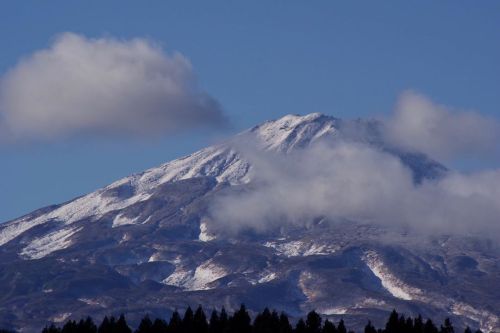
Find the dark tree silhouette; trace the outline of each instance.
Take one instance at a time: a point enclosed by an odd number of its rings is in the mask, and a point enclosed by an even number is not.
[[[78,324],[77,327],[77,332],[80,333],[96,333],[97,331],[97,327],[94,323],[92,319],[93,318],[87,317],[85,320],[81,319]]]
[[[285,313],[282,312],[280,315],[279,322],[279,333],[292,333],[292,329],[293,330],[288,317]]]
[[[66,323],[63,327],[61,331],[63,333],[77,333],[77,325],[76,321],[72,320],[70,320],[66,322]]]
[[[184,333],[195,333],[194,330],[194,314],[190,306],[189,305],[185,312],[182,321],[181,332]]]
[[[220,318],[218,312],[214,309],[211,314],[209,322],[209,333],[217,333],[222,332],[220,321]]]
[[[112,333],[132,333],[132,331],[128,325],[126,321],[125,316],[122,314],[121,314],[118,320],[112,329]],[[113,321],[114,323],[114,318]]]
[[[205,314],[201,305],[197,308],[197,309],[194,315],[193,322],[194,333],[208,333],[209,328]]]
[[[434,324],[431,319],[428,319],[425,324],[424,327],[424,333],[438,333],[438,329],[437,328]]]
[[[158,318],[156,318],[152,326],[152,332],[155,333],[167,333],[168,329],[168,325],[166,321],[162,319]]]
[[[454,333],[455,331],[450,319],[448,318],[446,318],[444,322],[444,325],[441,326],[440,333]]]
[[[335,325],[330,321],[327,319],[326,319],[323,326],[322,333],[337,333],[337,329]]]
[[[172,314],[168,327],[168,332],[171,333],[181,333],[182,329],[182,320],[178,311],[176,309]]]
[[[57,327],[53,324],[53,323],[49,325],[51,326],[46,326],[42,331],[42,333],[60,333],[60,329]],[[0,333],[6,333],[9,331],[1,330],[0,329]]]
[[[220,317],[221,332],[227,332],[229,324],[229,317],[224,307],[223,306],[220,313]]]
[[[364,333],[377,333],[377,331],[373,325],[372,325],[371,321],[368,321],[368,322],[364,329]]]
[[[400,320],[399,315],[396,311],[395,308],[391,313],[385,327],[385,333],[399,333],[400,331]]]
[[[141,321],[138,327],[135,332],[136,333],[153,333],[152,330],[153,323],[147,314]]]
[[[250,333],[252,329],[251,324],[251,319],[248,313],[244,304],[242,304],[239,310],[234,313],[232,317],[229,321],[229,332],[232,333]]]
[[[320,316],[314,310],[310,312],[309,312],[306,319],[306,332],[309,333],[320,333],[321,329],[321,324],[322,320]]]
[[[343,319],[341,319],[338,324],[337,329],[338,333],[345,333],[347,332],[347,328],[346,327]]]
[[[261,313],[255,314],[253,324],[249,314],[243,303],[240,308],[230,317],[222,307],[220,314],[213,309],[209,322],[200,304],[194,313],[191,308],[187,308],[182,319],[176,309],[168,322],[161,318],[156,318],[153,322],[147,314],[140,322],[134,333],[348,333],[355,333],[352,331],[348,331],[342,318],[337,327],[327,318],[322,325],[322,317],[314,311],[309,312],[305,319],[299,318],[294,329],[290,323],[289,319],[285,313],[278,314],[275,310],[271,311],[266,307]],[[456,333],[451,321],[448,317],[438,329],[431,319],[424,321],[420,315],[415,318],[410,316],[406,317],[393,309],[383,329],[376,329],[370,320],[364,328],[364,333]],[[42,333],[133,333],[122,314],[117,321],[114,317],[105,317],[97,328],[90,316],[79,321],[69,320],[60,328],[52,324],[43,328]],[[471,333],[473,332],[468,326],[463,332]],[[0,333],[16,333],[9,331],[0,329]],[[474,333],[483,333],[480,329]]]
[[[423,320],[421,315],[419,315],[414,321],[414,332],[417,333],[423,333],[424,331],[424,325]]]
[[[273,333],[275,332],[272,327],[271,325],[272,317],[271,313],[268,308],[265,308],[264,311],[256,316],[253,325],[253,332],[256,333]]]
[[[99,326],[98,331],[98,333],[111,333],[112,329],[111,323],[108,317],[106,315],[103,320]]]
[[[296,325],[294,333],[306,333],[306,325],[303,319],[301,319],[303,318],[299,319]]]

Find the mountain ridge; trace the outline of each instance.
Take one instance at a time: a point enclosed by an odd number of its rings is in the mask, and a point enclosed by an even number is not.
[[[500,328],[497,312],[499,295],[485,286],[500,282],[500,266],[498,248],[480,239],[446,235],[426,236],[409,234],[404,231],[352,221],[329,221],[319,217],[300,226],[289,227],[270,234],[245,234],[226,240],[211,233],[208,210],[213,199],[223,195],[235,195],[240,191],[253,191],[252,166],[238,147],[241,140],[255,139],[259,149],[275,154],[288,154],[320,141],[348,140],[369,145],[395,156],[412,171],[416,182],[438,177],[447,171],[445,167],[419,153],[402,151],[385,143],[376,120],[342,120],[316,113],[304,116],[290,115],[258,125],[227,141],[119,180],[98,190],[65,203],[44,208],[0,225],[0,293],[7,295],[0,299],[0,306],[7,311],[0,318],[0,323],[14,322],[20,328],[32,317],[37,324],[91,314],[97,317],[115,309],[139,318],[147,311],[158,313],[199,303],[231,309],[244,302],[255,311],[263,304],[284,310],[297,316],[314,307],[327,316],[342,316],[356,325],[359,318],[373,315],[375,323],[394,307],[412,313],[451,315],[461,322],[479,324],[490,331]]]

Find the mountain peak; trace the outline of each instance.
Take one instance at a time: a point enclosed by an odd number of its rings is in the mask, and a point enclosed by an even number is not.
[[[476,255],[476,242],[441,242],[413,243],[398,231],[390,231],[363,224],[340,222],[331,229],[322,219],[303,229],[290,228],[283,233],[246,238],[239,242],[227,242],[209,227],[213,221],[206,211],[216,197],[256,190],[258,184],[246,184],[260,176],[250,153],[237,144],[239,139],[257,139],[258,147],[266,152],[283,155],[308,146],[318,140],[342,140],[367,143],[397,157],[415,173],[429,179],[441,166],[421,155],[392,150],[380,140],[379,123],[369,120],[342,120],[318,113],[306,115],[288,115],[256,126],[240,134],[238,138],[205,148],[192,154],[125,178],[89,194],[63,204],[42,209],[0,226],[0,257],[4,274],[0,274],[0,284],[6,288],[4,304],[23,301],[22,306],[30,311],[3,314],[19,323],[45,323],[48,317],[58,318],[71,312],[72,319],[84,314],[100,314],[113,308],[128,308],[131,312],[162,308],[167,303],[175,307],[202,302],[211,307],[220,306],[220,299],[236,305],[257,295],[266,305],[279,306],[276,295],[293,305],[284,310],[299,314],[307,307],[313,307],[325,314],[355,315],[360,309],[375,314],[396,304],[406,310],[432,310],[441,315],[452,308],[455,314],[481,322],[486,327],[498,327],[498,316],[486,310],[498,307],[498,300],[482,281],[468,304],[461,295],[471,295],[469,291],[447,282],[450,271],[464,279],[466,287],[476,277],[497,282],[498,271],[495,265],[483,265],[484,259],[461,256],[457,259],[451,255],[465,252],[463,246],[472,246]],[[483,258],[492,258],[490,250],[485,250]],[[32,297],[30,303],[24,303],[27,293]],[[477,264],[483,270],[473,272]],[[253,302],[253,310],[261,304]],[[18,284],[29,288],[14,288]]]
[[[333,135],[337,130],[340,123],[339,119],[319,113],[313,113],[302,116],[290,114],[275,120],[265,122],[252,128],[249,132],[255,135],[264,150],[275,150],[279,152],[289,152],[295,148],[304,147],[322,137],[329,135]]]

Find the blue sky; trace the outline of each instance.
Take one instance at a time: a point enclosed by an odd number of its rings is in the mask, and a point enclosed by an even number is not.
[[[202,89],[219,102],[230,124],[225,130],[189,130],[152,139],[73,137],[58,140],[0,145],[0,221],[4,221],[49,204],[65,201],[98,188],[131,173],[140,171],[185,154],[265,120],[291,113],[320,112],[346,118],[379,116],[391,112],[400,93],[407,89],[413,89],[440,103],[462,109],[472,109],[495,118],[500,111],[500,3],[496,1],[416,1],[412,2],[390,1],[315,1],[236,2],[210,1],[150,1],[146,3],[134,1],[53,1],[44,3],[36,1],[11,1],[0,4],[0,41],[2,45],[0,72],[2,76],[23,58],[50,45],[59,33],[72,32],[91,38],[110,37],[127,40],[134,37],[146,38],[160,44],[168,52],[178,51],[189,59]]]

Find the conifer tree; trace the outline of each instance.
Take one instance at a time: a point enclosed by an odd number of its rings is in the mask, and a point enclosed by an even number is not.
[[[220,318],[218,313],[217,310],[214,309],[211,314],[209,322],[209,333],[222,333],[221,325],[220,324]]]
[[[248,313],[244,304],[242,304],[239,310],[234,313],[232,317],[229,321],[229,328],[231,333],[250,333],[252,328],[251,325],[251,319]]]
[[[345,328],[345,324],[343,320],[343,319],[341,319],[338,324],[337,329],[338,333],[346,333],[347,331],[346,326]]]
[[[185,312],[182,321],[182,333],[194,333],[193,327],[194,323],[194,314],[190,306],[189,305]]]
[[[283,312],[280,314],[279,323],[279,333],[292,333],[292,327],[290,323],[287,315]]]
[[[425,324],[424,327],[424,333],[438,333],[438,329],[437,328],[432,321],[433,320],[428,319]]]
[[[322,333],[337,333],[337,329],[333,323],[327,319],[326,319],[323,326],[322,331]]]
[[[306,325],[303,319],[301,318],[300,318],[297,323],[295,329],[294,333],[306,333]]]
[[[50,326],[46,326],[42,331],[42,333],[60,333],[60,329],[53,324],[55,323],[51,323]],[[9,331],[0,330],[0,332],[7,332]]]
[[[424,331],[424,325],[423,320],[421,315],[419,315],[414,321],[414,332],[417,333],[423,333]]]
[[[178,311],[176,309],[172,314],[172,315],[169,322],[168,328],[168,332],[171,333],[181,333],[182,331],[182,320]]]
[[[399,315],[396,311],[395,308],[391,313],[385,327],[385,333],[400,333],[400,319]]]
[[[454,333],[454,329],[451,322],[449,318],[446,318],[442,327],[441,325],[440,333]]]
[[[111,324],[109,319],[106,315],[103,320],[99,326],[98,331],[98,333],[111,333]]]
[[[168,325],[166,321],[162,319],[158,318],[156,318],[152,326],[152,332],[155,333],[167,333],[168,329]]]
[[[372,325],[371,321],[368,321],[368,322],[364,329],[364,333],[377,333],[377,331],[373,325]]]
[[[77,324],[74,320],[70,320],[66,322],[61,331],[63,333],[77,333]]]
[[[279,333],[280,331],[280,317],[277,312],[278,311],[273,310],[271,313],[270,323],[271,331],[275,333]]]
[[[207,320],[205,314],[201,305],[197,308],[197,309],[194,315],[193,322],[194,333],[208,333],[208,325]]]
[[[321,329],[321,322],[322,320],[320,316],[313,310],[308,313],[306,320],[306,332],[309,333],[320,333]]]
[[[136,333],[153,333],[152,330],[153,323],[152,322],[148,315],[146,315],[141,321],[138,327],[135,332]]]
[[[132,333],[132,331],[128,325],[125,318],[124,314],[121,314],[113,329],[113,333]],[[114,317],[112,321],[113,323],[114,321]]]
[[[273,331],[271,327],[271,313],[267,307],[266,307],[262,313],[257,314],[254,321],[253,326],[253,332],[256,333],[273,333]]]
[[[79,333],[97,333],[97,328],[93,321],[91,317],[87,317],[84,321],[82,318],[78,324],[77,329],[77,331]]]
[[[220,332],[227,332],[229,328],[229,317],[224,307],[222,307],[219,318],[220,322],[221,330]]]
[[[410,333],[414,332],[414,320],[410,317],[408,317],[405,322],[403,328],[404,326],[404,332],[406,332]]]

